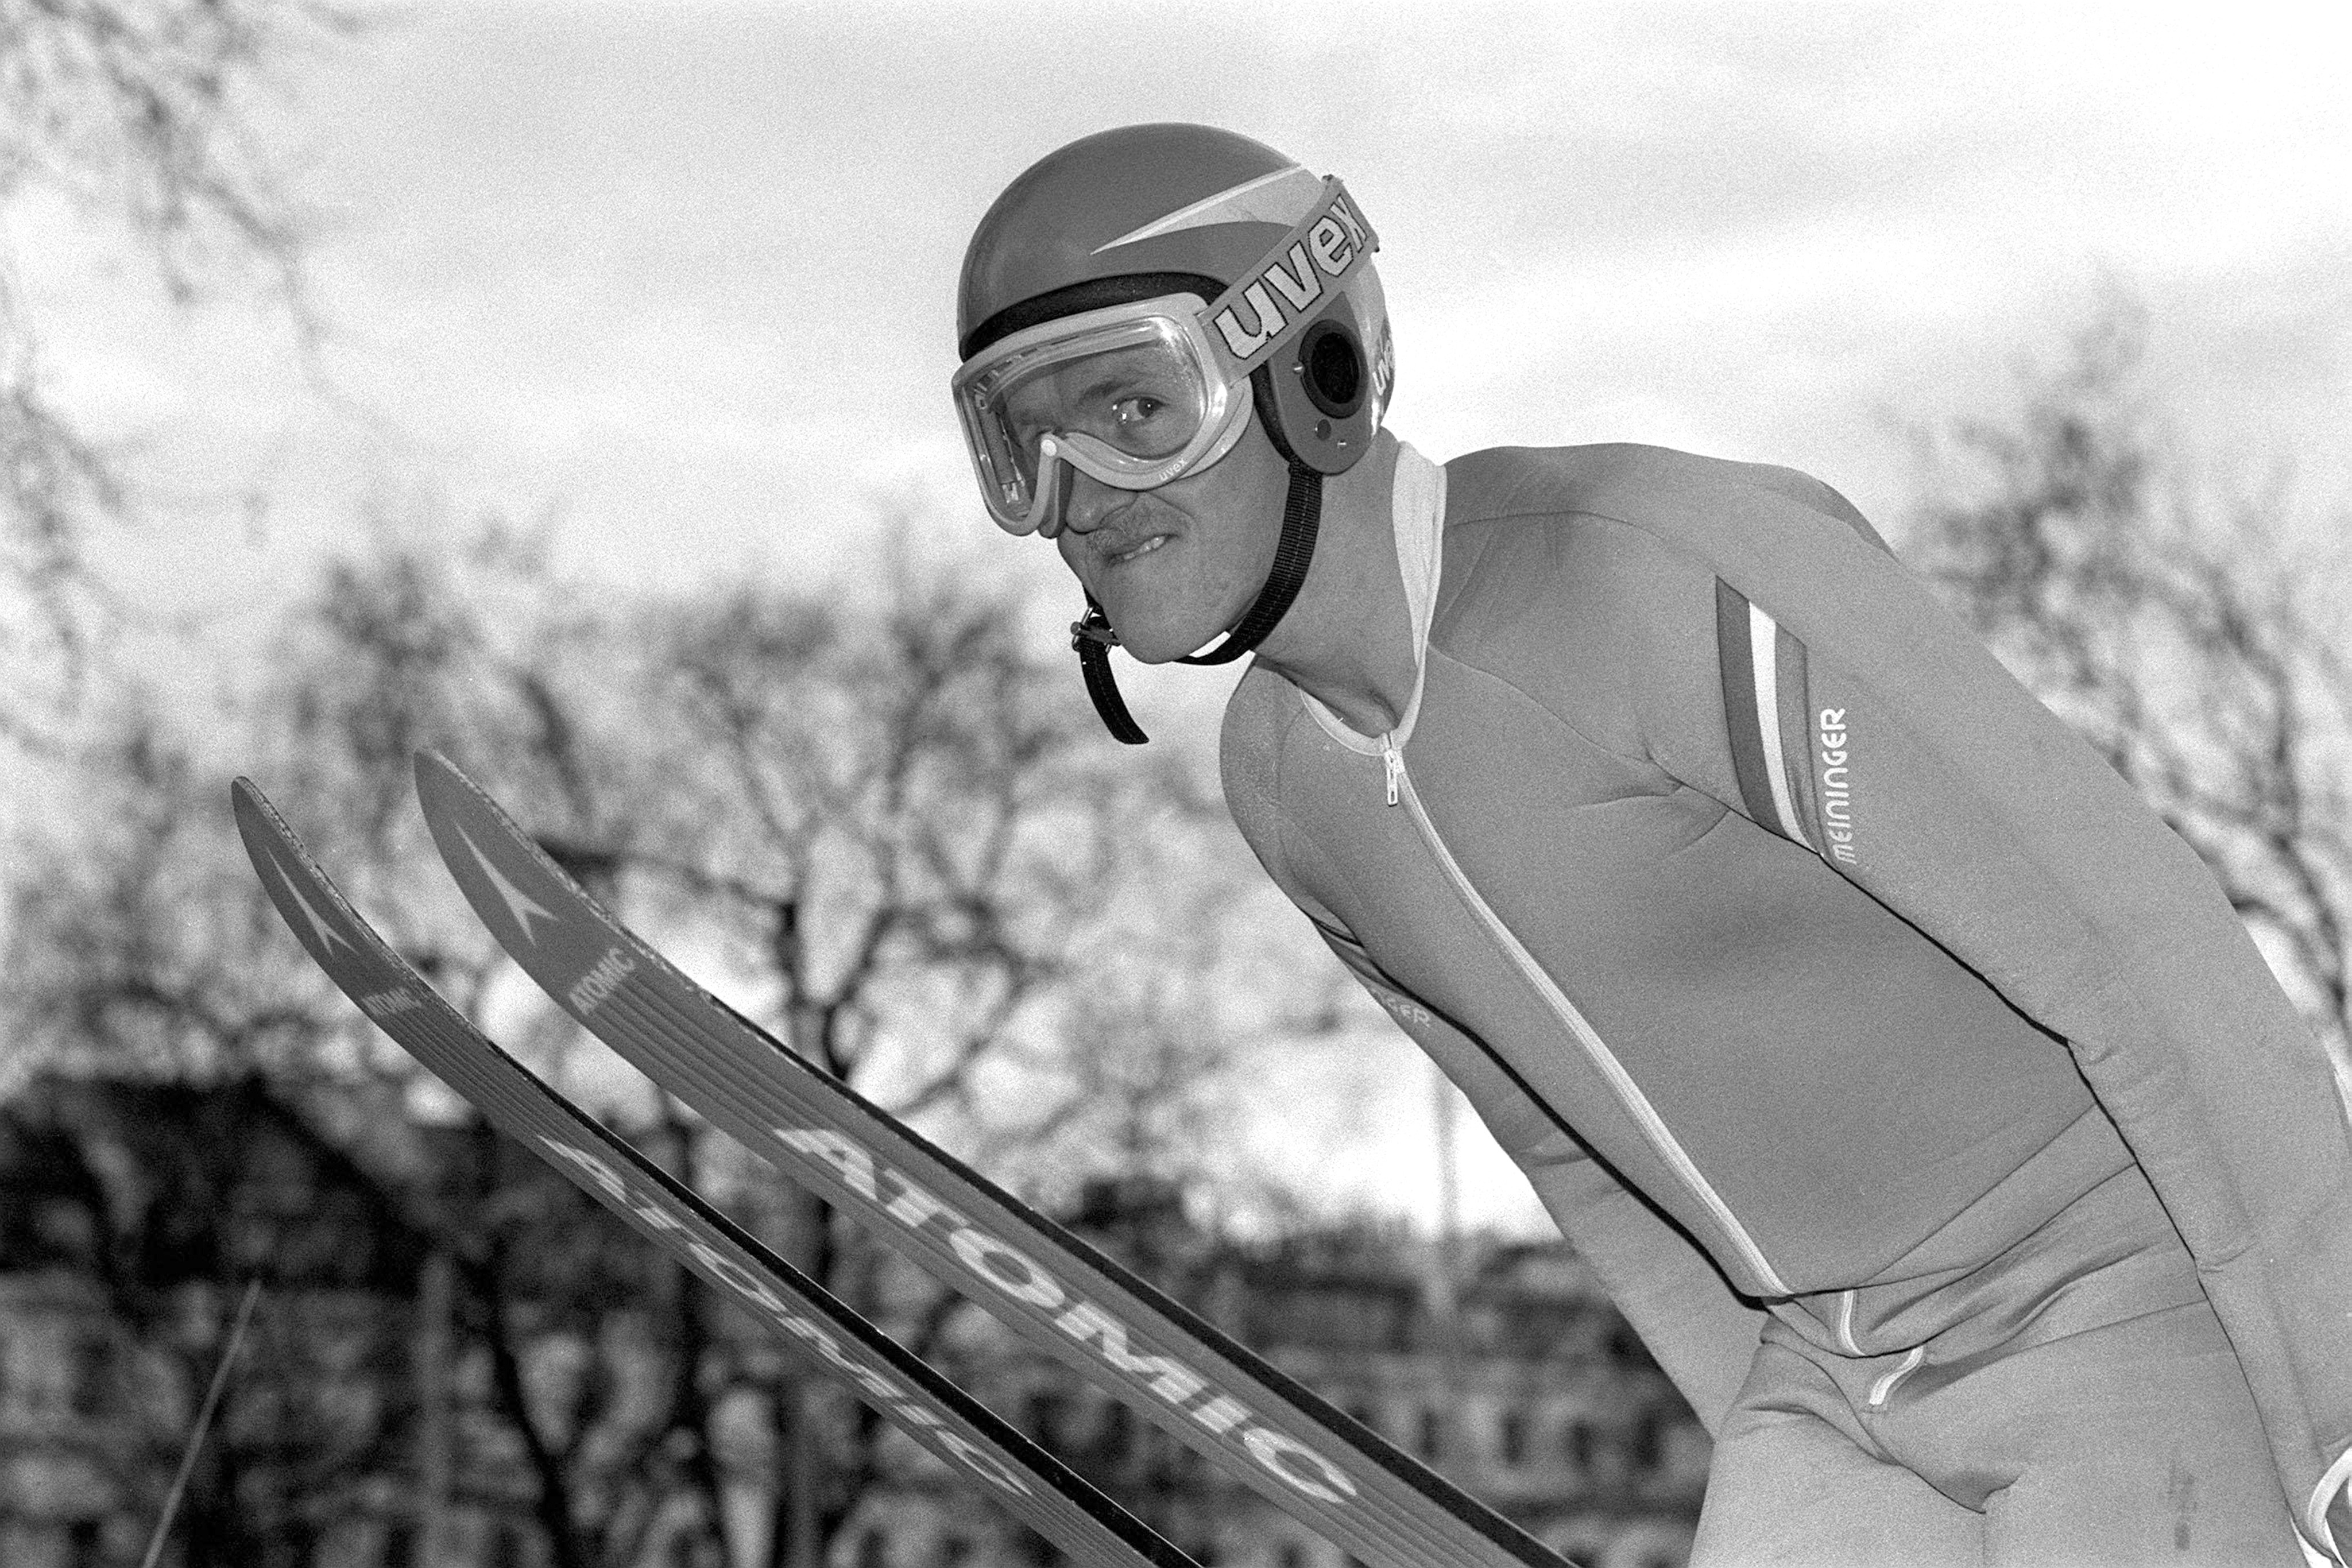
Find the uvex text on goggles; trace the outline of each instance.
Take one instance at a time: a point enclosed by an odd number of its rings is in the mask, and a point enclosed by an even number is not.
[[[1328,297],[1366,265],[1378,242],[1337,177],[1325,179],[1321,199],[1261,261],[1205,307],[1192,294],[1171,294],[1061,318],[1013,334],[972,355],[954,375],[951,392],[988,508],[997,524],[1012,533],[1057,532],[1061,463],[1067,463],[1106,484],[1130,491],[1153,489],[1225,455],[1246,426],[1251,402],[1248,377],[1307,329]]]

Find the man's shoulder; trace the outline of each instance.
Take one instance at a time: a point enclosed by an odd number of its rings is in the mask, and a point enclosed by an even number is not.
[[[1468,454],[1446,463],[1448,533],[1525,531],[1580,517],[1618,522],[1706,555],[1712,538],[1738,528],[1759,509],[1803,512],[1837,522],[1884,549],[1884,543],[1856,508],[1830,486],[1794,468],[1706,456],[1635,443],[1551,447],[1496,447]]]
[[[1886,548],[1858,512],[1830,486],[1793,468],[1718,459],[1649,445],[1613,444],[1548,448],[1511,447],[1477,451],[1447,462],[1443,571],[1431,641],[1452,659],[1495,673],[1592,736],[1620,733],[1631,698],[1624,686],[1629,648],[1661,642],[1714,645],[1718,577],[1747,580],[1746,563],[1786,528]],[[1220,742],[1226,794],[1244,834],[1265,856],[1275,833],[1272,811],[1284,741],[1299,724],[1312,724],[1290,684],[1254,664],[1228,698]]]

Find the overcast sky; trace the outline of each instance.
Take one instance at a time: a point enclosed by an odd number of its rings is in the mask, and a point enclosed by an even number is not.
[[[154,474],[186,490],[258,484],[274,501],[268,563],[322,526],[347,526],[356,495],[433,483],[462,506],[562,511],[568,558],[624,580],[768,568],[824,574],[863,557],[880,501],[924,501],[958,541],[987,544],[947,403],[955,273],[968,229],[1010,176],[1066,139],[1128,120],[1195,118],[1237,128],[1347,180],[1381,232],[1401,369],[1392,427],[1435,457],[1495,444],[1636,439],[1809,468],[1892,524],[1909,496],[1899,425],[1995,408],[2017,355],[2048,352],[2114,282],[2152,310],[2156,388],[2209,458],[2257,471],[2284,458],[2340,473],[2352,359],[2352,116],[2342,5],[1942,5],[1318,6],[1284,24],[1241,7],[693,4],[687,0],[423,3],[325,64],[290,69],[301,187],[328,226],[316,267],[334,402],[305,388],[283,340],[233,309],[181,327],[89,276],[42,279],[54,349],[75,402],[155,445]],[[239,553],[206,540],[198,559],[233,576]],[[202,592],[207,574],[173,570],[177,591]]]
[[[883,517],[914,514],[930,549],[971,552],[1052,584],[1050,548],[1000,541],[982,518],[947,402],[955,276],[967,232],[1005,181],[1061,141],[1121,121],[1178,118],[1226,124],[1344,178],[1378,229],[1400,364],[1391,428],[1439,459],[1487,444],[1639,440],[1807,468],[1896,530],[1910,494],[1902,426],[1998,411],[2019,356],[2045,356],[2116,287],[2150,311],[2152,392],[2206,466],[2257,478],[2290,463],[2326,494],[2352,495],[2352,115],[2344,5],[1562,5],[1540,7],[698,4],[690,0],[417,0],[358,44],[289,68],[283,139],[324,225],[314,273],[330,339],[311,376],[267,319],[232,307],[178,320],[38,203],[8,217],[61,393],[101,428],[143,441],[147,478],[194,501],[255,491],[264,511],[201,505],[135,563],[151,601],[183,608],[268,606],[318,549],[350,538],[370,500],[437,493],[456,509],[558,516],[560,559],[616,587],[756,573],[830,582],[870,557]],[[1145,703],[1213,704],[1222,677],[1141,682]]]

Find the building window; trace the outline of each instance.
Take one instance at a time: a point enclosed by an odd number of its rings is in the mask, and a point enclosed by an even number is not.
[[[499,1521],[489,1533],[492,1551],[487,1562],[500,1565],[530,1563],[536,1561],[530,1541],[523,1528],[509,1521]]]
[[[98,1416],[106,1409],[110,1385],[113,1361],[111,1342],[101,1338],[88,1338],[76,1343],[70,1364],[68,1402],[72,1414],[86,1417]]]
[[[1589,1471],[1592,1464],[1594,1449],[1594,1433],[1590,1424],[1582,1420],[1575,1420],[1568,1427],[1566,1437],[1567,1459],[1572,1469],[1580,1472]]]
[[[394,1521],[388,1525],[384,1532],[381,1568],[415,1568],[416,1557],[416,1531],[408,1521]]]
[[[1034,1391],[1026,1398],[1024,1424],[1030,1436],[1042,1447],[1055,1448],[1061,1448],[1068,1410],[1068,1399],[1058,1391]]]
[[[100,1568],[105,1558],[101,1521],[90,1519],[74,1520],[66,1529],[66,1568]]]
[[[1664,1423],[1656,1411],[1645,1412],[1636,1425],[1631,1442],[1630,1462],[1639,1471],[1645,1472],[1655,1469],[1661,1461],[1664,1446]]]
[[[1444,1416],[1437,1410],[1425,1408],[1420,1412],[1419,1426],[1419,1448],[1423,1458],[1439,1458],[1443,1445]]]
[[[1527,1456],[1528,1421],[1525,1412],[1511,1409],[1503,1413],[1500,1419],[1498,1436],[1501,1463],[1515,1467],[1525,1463]]]

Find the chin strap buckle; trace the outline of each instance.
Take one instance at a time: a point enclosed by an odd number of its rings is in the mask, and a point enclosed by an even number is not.
[[[1083,654],[1089,643],[1106,648],[1118,646],[1120,639],[1098,604],[1089,598],[1085,614],[1081,619],[1071,623],[1071,650]]]

